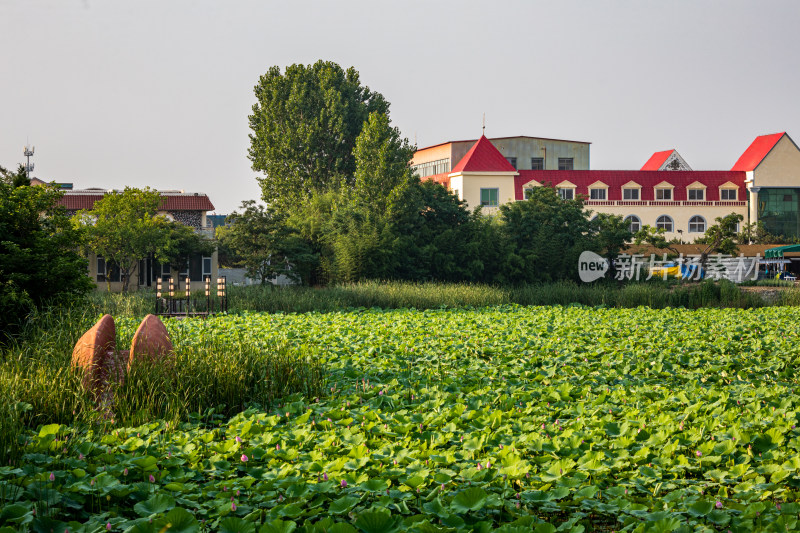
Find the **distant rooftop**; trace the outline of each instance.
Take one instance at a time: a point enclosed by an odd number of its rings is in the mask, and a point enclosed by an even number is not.
[[[569,142],[583,144],[591,144],[591,142],[560,139],[529,136],[522,135],[516,136],[499,137],[487,138],[491,141],[510,139],[534,139],[546,141]],[[475,143],[480,139],[468,139],[464,140],[452,140],[416,149],[419,151],[428,149],[448,144],[465,142],[468,143]]]

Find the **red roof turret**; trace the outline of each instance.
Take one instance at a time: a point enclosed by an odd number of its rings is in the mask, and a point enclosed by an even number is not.
[[[451,171],[452,173],[461,172],[516,172],[516,170],[500,152],[485,136],[481,137]]]

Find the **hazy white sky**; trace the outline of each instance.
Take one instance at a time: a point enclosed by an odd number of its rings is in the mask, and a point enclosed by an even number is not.
[[[22,148],[28,139],[36,148],[34,175],[43,179],[73,182],[77,188],[143,186],[207,192],[220,213],[229,213],[243,200],[261,196],[247,156],[250,111],[257,78],[270,67],[328,59],[359,70],[362,82],[390,100],[393,124],[420,146],[480,136],[482,114],[486,112],[487,136],[529,135],[591,142],[591,169],[638,169],[654,151],[676,148],[695,170],[728,169],[757,135],[785,131],[800,143],[800,2],[796,0],[550,1],[407,1],[95,0],[0,0],[0,165],[10,168],[23,161]]]

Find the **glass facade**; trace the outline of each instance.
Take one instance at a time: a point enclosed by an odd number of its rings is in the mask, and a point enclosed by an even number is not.
[[[765,230],[776,236],[795,237],[800,237],[800,188],[761,188],[758,194],[758,220],[764,223]]]

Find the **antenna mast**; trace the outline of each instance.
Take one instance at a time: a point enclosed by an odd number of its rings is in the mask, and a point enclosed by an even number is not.
[[[30,162],[30,159],[34,154],[35,147],[26,145],[25,144],[23,153],[27,160],[25,167],[27,179],[30,180],[30,174],[34,169],[34,164]]]
[[[482,135],[486,136],[485,135],[485,112],[483,113],[482,124]]]

